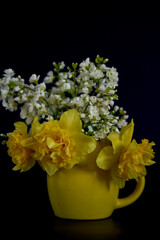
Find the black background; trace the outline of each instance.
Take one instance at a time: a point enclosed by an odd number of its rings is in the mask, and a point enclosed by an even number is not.
[[[27,79],[34,73],[41,76],[41,81],[50,69],[51,71],[53,61],[63,61],[68,65],[74,62],[80,62],[89,57],[94,61],[96,54],[109,59],[108,65],[116,67],[119,73],[119,85],[118,89],[119,99],[117,104],[124,107],[130,117],[134,119],[135,125],[134,138],[138,141],[145,138],[155,142],[156,164],[148,168],[145,190],[139,200],[132,205],[114,212],[111,218],[99,221],[73,221],[61,220],[54,217],[48,198],[46,184],[46,174],[37,166],[30,171],[25,173],[13,172],[11,160],[7,155],[5,147],[1,146],[1,206],[2,218],[5,234],[10,234],[14,237],[29,236],[50,236],[54,239],[64,238],[77,239],[118,239],[125,239],[137,237],[158,236],[158,219],[160,212],[159,199],[159,158],[160,154],[159,145],[160,130],[159,126],[160,118],[159,95],[160,47],[160,9],[159,4],[152,3],[136,4],[112,3],[98,1],[87,4],[82,2],[62,3],[39,3],[35,5],[25,2],[17,4],[1,4],[0,9],[0,71],[1,77],[5,68],[13,68],[17,74]],[[0,132],[6,132],[13,131],[13,123],[20,119],[19,114],[7,112],[1,107],[0,112]],[[135,185],[131,182],[121,193],[122,196],[128,194]]]

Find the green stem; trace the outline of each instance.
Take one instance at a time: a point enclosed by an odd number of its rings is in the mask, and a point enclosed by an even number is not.
[[[53,109],[46,99],[44,98],[41,99],[46,103],[47,106],[51,111],[54,118],[55,119],[57,119],[56,115]]]
[[[28,89],[35,92],[35,90],[31,88],[30,87],[25,85],[24,88]]]
[[[85,113],[87,109],[90,104],[90,102],[88,102],[84,110],[84,114]]]

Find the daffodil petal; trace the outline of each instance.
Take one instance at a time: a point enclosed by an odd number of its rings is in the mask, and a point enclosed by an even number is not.
[[[111,146],[107,146],[103,148],[100,152],[97,158],[96,162],[99,168],[104,169],[102,170],[107,170],[111,169],[113,165],[116,161],[117,158],[115,154],[114,156],[113,149]]]
[[[39,121],[38,120],[38,116],[35,116],[33,121],[31,131],[31,135],[35,135],[36,134],[36,130],[40,125]]]
[[[52,163],[53,162],[42,161],[38,161],[39,165],[41,166],[43,170],[47,172],[47,174],[51,176],[51,175],[55,174],[55,173],[59,168],[57,165]]]
[[[27,134],[27,125],[23,122],[17,122],[15,123],[14,124],[15,128],[19,130],[22,135],[26,136]]]
[[[36,163],[34,159],[30,158],[27,162],[28,163],[20,163],[16,164],[15,162],[16,165],[11,169],[15,171],[20,170],[20,172],[25,172],[32,168],[35,164]]]
[[[62,114],[60,119],[60,123],[63,129],[68,129],[66,130],[71,131],[71,133],[77,132],[81,132],[82,127],[82,123],[80,119],[79,114],[76,109],[71,109],[67,111]]]
[[[111,142],[113,147],[114,153],[115,154],[120,154],[123,150],[124,149],[124,145],[122,141],[120,140],[120,136],[119,134],[114,132],[110,132],[108,136],[107,137]]]
[[[70,163],[63,167],[66,169],[71,169],[75,164],[79,164],[79,161],[78,163],[77,159],[72,158],[70,162],[68,162]]]
[[[138,151],[139,146],[135,139],[134,138],[127,149],[126,154],[129,154],[135,152],[137,149]]]
[[[125,179],[118,177],[118,163],[116,164],[114,164],[111,170],[111,172],[112,180],[115,181],[113,182],[117,184],[120,189],[124,188],[125,186]]]
[[[55,140],[49,137],[47,137],[47,145],[50,149],[53,148],[54,148],[62,144],[63,143],[57,143],[54,141]]]
[[[89,136],[86,135],[82,133],[77,133],[79,134],[75,134],[74,137],[76,152],[80,155],[88,154],[94,151],[97,145],[97,144],[93,137]]]
[[[33,149],[34,141],[32,137],[28,137],[28,138],[21,140],[20,144],[24,147],[26,147],[30,149]]]
[[[121,130],[120,134],[120,138],[124,144],[125,147],[127,147],[131,142],[133,134],[134,129],[134,125],[133,118],[130,123],[126,126],[124,126]]]

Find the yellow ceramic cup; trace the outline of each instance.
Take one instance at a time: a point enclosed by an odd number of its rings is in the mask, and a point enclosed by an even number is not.
[[[77,165],[70,169],[62,169],[58,171],[52,176],[47,175],[47,183],[49,196],[52,207],[54,212],[56,216],[61,218],[83,220],[99,219],[103,219],[109,217],[115,209],[119,208],[124,207],[134,202],[141,194],[144,188],[145,182],[145,177],[140,178],[133,193],[127,197],[118,199],[119,190],[118,186],[112,181],[109,171],[104,171],[97,168],[93,170],[88,168]]]

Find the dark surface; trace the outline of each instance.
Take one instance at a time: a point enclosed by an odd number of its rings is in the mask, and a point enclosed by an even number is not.
[[[159,30],[160,22],[159,5],[151,3],[140,5],[111,4],[105,6],[93,3],[89,6],[78,3],[74,6],[59,4],[54,5],[40,4],[34,7],[28,3],[22,6],[13,4],[0,7],[0,29],[1,33],[0,42],[0,74],[7,68],[13,68],[17,74],[28,79],[32,73],[40,74],[43,79],[47,72],[52,69],[52,62],[64,60],[68,65],[74,62],[80,62],[90,56],[93,61],[97,54],[110,59],[109,65],[118,68],[120,82],[118,90],[119,98],[118,104],[126,109],[129,115],[135,122],[134,138],[139,141],[145,137],[156,143],[156,164],[148,168],[145,190],[140,199],[130,206],[115,211],[110,219],[95,221],[72,221],[59,219],[54,216],[48,199],[45,173],[37,166],[30,171],[22,174],[11,170],[13,165],[6,152],[6,148],[1,146],[1,212],[2,222],[1,226],[7,236],[10,235],[14,237],[21,238],[34,236],[38,237],[43,236],[53,239],[104,239],[138,239],[150,236],[154,238],[159,236],[159,216],[160,212],[159,201],[159,158],[160,154],[159,145],[160,130],[159,126],[160,118],[159,95],[160,79],[159,75],[160,67],[160,39]],[[18,113],[10,113],[0,108],[0,132],[12,131],[14,122],[20,119]],[[130,193],[133,186],[129,186],[120,193],[124,196]]]

